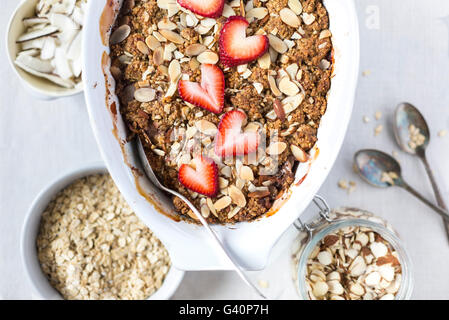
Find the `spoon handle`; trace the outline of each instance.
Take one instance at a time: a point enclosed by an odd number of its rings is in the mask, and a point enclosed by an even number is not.
[[[246,284],[254,290],[260,297],[264,299],[268,299],[251,281],[246,275],[242,268],[240,267],[238,263],[228,251],[223,244],[214,230],[210,226],[208,222],[204,219],[202,215],[194,205],[180,194],[176,195],[181,198],[189,207],[194,213],[197,218],[198,218],[209,234],[215,241],[218,246],[231,263],[233,266],[234,270]]]
[[[440,189],[437,183],[432,169],[431,169],[425,153],[419,156],[423,163],[428,176],[432,186],[433,192],[434,190],[435,197],[439,206],[440,207],[446,210],[447,210],[447,206],[441,194]],[[444,220],[444,224],[449,240],[449,222],[445,221]]]
[[[405,182],[400,186],[402,187],[420,200],[431,208],[441,216],[445,219],[446,222],[449,222],[449,213],[445,210],[435,205],[431,202],[428,200],[417,191],[406,183]]]

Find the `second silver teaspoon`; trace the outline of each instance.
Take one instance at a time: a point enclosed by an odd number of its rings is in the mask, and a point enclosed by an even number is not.
[[[449,222],[449,213],[445,210],[435,205],[424,197],[418,192],[404,181],[401,174],[401,168],[398,162],[391,156],[383,152],[375,150],[360,150],[355,154],[354,159],[355,169],[365,181],[374,186],[384,188],[395,186],[401,187],[412,194],[423,202],[445,219],[445,221]]]
[[[397,142],[403,151],[419,157],[424,165],[426,171],[432,186],[438,205],[442,208],[446,210],[448,209],[446,204],[441,194],[440,189],[437,183],[426,156],[426,149],[430,141],[430,132],[427,123],[425,119],[418,109],[409,103],[401,103],[397,108],[395,114],[394,131]],[[444,224],[448,238],[449,240],[449,222],[444,222]]]

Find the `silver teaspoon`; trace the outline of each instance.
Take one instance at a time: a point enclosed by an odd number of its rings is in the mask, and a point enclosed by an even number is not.
[[[427,123],[425,119],[418,109],[409,103],[401,103],[397,108],[395,114],[394,131],[397,143],[403,151],[419,157],[424,165],[425,169],[430,181],[439,207],[447,210],[447,206],[441,194],[440,189],[436,181],[433,171],[430,166],[426,156],[426,149],[430,141],[430,132]],[[445,221],[444,225],[449,240],[449,223]],[[410,131],[414,131],[418,134],[414,135],[420,143],[416,144],[411,137],[414,133]]]
[[[208,223],[201,214],[196,208],[189,200],[179,193],[167,188],[159,181],[157,177],[154,173],[146,155],[145,150],[142,143],[140,139],[138,139],[138,149],[139,157],[143,165],[143,167],[147,176],[152,182],[155,186],[164,191],[178,197],[189,206],[189,207],[201,223],[222,252],[225,257],[230,261],[235,271],[245,283],[255,291],[262,299],[268,299],[250,280],[245,274],[242,268],[238,264],[222,243],[219,238],[215,231],[210,227]]]
[[[391,156],[383,152],[375,150],[359,150],[354,157],[354,164],[356,170],[362,178],[364,180],[370,184],[377,187],[386,188],[393,186],[397,186],[406,190],[426,204],[441,216],[449,223],[449,213],[445,210],[435,205],[424,197],[418,192],[404,181],[401,174],[401,168],[398,162]]]

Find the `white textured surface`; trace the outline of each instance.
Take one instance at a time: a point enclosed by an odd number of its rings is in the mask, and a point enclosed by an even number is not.
[[[332,206],[355,206],[369,210],[386,218],[401,234],[414,263],[415,279],[414,299],[449,299],[449,247],[440,218],[400,189],[378,190],[366,185],[352,173],[352,156],[358,149],[371,147],[390,152],[398,149],[393,140],[390,121],[397,102],[408,100],[420,108],[430,124],[433,136],[429,151],[429,158],[441,184],[445,198],[449,203],[449,167],[446,162],[449,155],[449,136],[440,139],[436,134],[441,129],[449,130],[449,92],[446,87],[449,82],[449,3],[445,0],[420,1],[416,0],[358,0],[357,4],[361,27],[361,71],[370,70],[371,74],[360,78],[354,114],[344,147],[335,166],[320,193],[327,198]],[[46,184],[66,171],[84,164],[101,160],[90,128],[82,96],[51,102],[38,101],[24,91],[6,61],[4,43],[0,41],[0,51],[3,61],[0,65],[0,205],[0,298],[24,299],[33,297],[21,264],[19,250],[19,237],[25,213],[33,198]],[[189,272],[174,298],[199,299],[215,298],[222,299],[255,297],[233,274],[228,272]],[[261,273],[252,275],[255,280],[263,279],[269,282],[268,292],[272,297],[297,298],[290,280],[289,250],[294,231],[290,230],[281,240],[274,251],[271,265]],[[418,160],[399,151],[405,178],[428,198],[433,196],[423,168]],[[6,30],[7,21],[18,1],[6,0],[1,13],[0,28]],[[350,195],[335,186],[340,178],[357,181],[357,190]],[[374,126],[383,124],[385,129],[379,137],[374,137]],[[378,7],[380,17],[378,30],[373,17]],[[384,114],[380,121],[374,121],[374,113],[379,110]],[[362,122],[364,114],[371,118],[369,125]]]

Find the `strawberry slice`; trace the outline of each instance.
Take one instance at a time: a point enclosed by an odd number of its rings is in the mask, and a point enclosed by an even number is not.
[[[207,64],[202,64],[201,69],[202,75],[201,84],[180,79],[178,89],[180,95],[183,100],[217,114],[222,112],[224,105],[225,77],[221,69],[215,65]]]
[[[220,17],[222,15],[225,2],[225,0],[177,0],[178,4],[182,7],[191,11],[196,14],[203,16],[203,17],[216,18]]]
[[[247,117],[245,113],[239,110],[233,110],[226,113],[221,120],[218,127],[218,132],[215,138],[215,153],[223,158],[232,156],[245,155],[257,151],[260,141],[260,135],[256,132],[250,132],[242,133],[242,126],[247,122]]]
[[[218,167],[215,162],[211,159],[203,156],[199,156],[193,159],[193,163],[194,167],[187,164],[181,165],[178,175],[178,179],[182,185],[189,189],[193,191],[207,196],[212,198],[216,196],[218,192],[219,188],[218,179]]]
[[[269,48],[269,41],[267,35],[258,35],[247,37],[246,33],[249,23],[244,17],[238,16],[232,16],[228,18],[221,31],[219,42],[219,51],[221,62],[228,67],[233,67],[239,65],[248,63],[257,59],[266,53]]]

